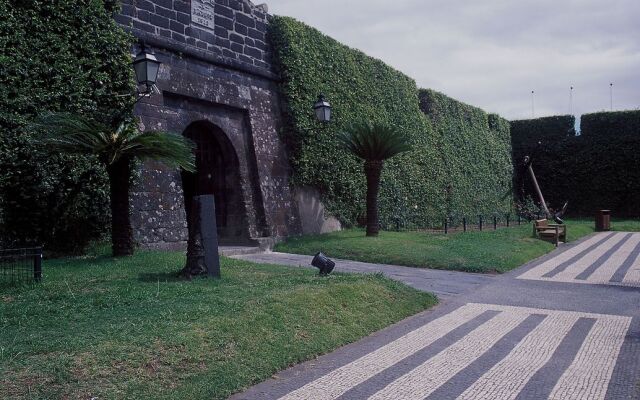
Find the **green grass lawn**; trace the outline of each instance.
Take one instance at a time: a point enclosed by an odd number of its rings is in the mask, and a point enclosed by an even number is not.
[[[223,258],[222,281],[200,280],[186,282],[173,278],[183,263],[183,255],[176,253],[142,252],[130,258],[117,260],[104,256],[45,261],[44,282],[17,288],[0,287],[0,399],[23,399],[95,398],[102,399],[224,399],[233,393],[265,379],[288,366],[330,351],[434,305],[434,297],[377,275],[371,276],[340,274],[321,279],[314,270],[259,265]]]
[[[463,233],[441,234],[413,232],[381,232],[379,238],[367,238],[363,229],[353,229],[327,234],[291,238],[285,242],[277,245],[275,251],[311,255],[321,251],[332,257],[375,263],[391,264],[425,268],[443,269],[485,273],[503,273],[513,269],[554,249],[552,244],[532,237],[532,229],[530,223],[515,227]],[[571,220],[567,222],[569,242],[594,232],[593,220]],[[613,221],[612,228],[619,230],[640,231],[640,221]]]

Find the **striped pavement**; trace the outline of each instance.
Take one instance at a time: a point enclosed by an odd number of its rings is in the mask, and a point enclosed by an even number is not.
[[[631,322],[630,317],[496,305],[469,303],[401,337],[396,340],[281,397],[280,400],[318,400],[367,398],[373,400],[402,400],[432,398],[444,398],[435,393],[447,383],[446,398],[471,399],[522,399],[523,390],[528,384],[537,389],[536,396],[545,388],[549,391],[541,398],[560,399],[604,399],[617,357]],[[381,372],[409,358],[412,368],[372,394],[366,392],[372,388],[379,389],[374,382]],[[535,381],[538,373],[548,365],[567,358],[571,360],[561,372],[555,368],[555,381],[542,388]],[[447,343],[446,337],[465,324],[470,324],[464,334]],[[465,378],[474,370],[485,371],[472,382]],[[438,347],[438,353],[430,352],[430,346]],[[565,344],[565,339],[570,336],[571,347]],[[476,362],[482,363],[482,368],[473,367]],[[446,346],[438,346],[438,342],[445,340]],[[468,386],[461,385],[458,381],[467,381]],[[472,323],[479,319],[478,325]]]
[[[230,398],[234,400],[421,400],[425,399],[496,400],[640,400],[640,233],[609,232],[595,234],[565,246],[511,273],[474,282],[457,294],[444,290],[448,295],[436,309],[426,311],[329,354],[280,372],[272,378]],[[457,281],[467,276],[462,274],[447,276],[424,273],[423,282],[415,268],[380,265],[393,278],[429,291],[428,280],[438,282],[436,287],[448,288],[447,278]],[[275,263],[291,255],[263,254],[259,261],[271,260]],[[372,265],[362,272],[376,271],[376,267]]]
[[[601,233],[540,264],[520,275],[519,279],[569,283],[594,284],[640,287],[640,233],[630,233],[619,232],[615,233]]]

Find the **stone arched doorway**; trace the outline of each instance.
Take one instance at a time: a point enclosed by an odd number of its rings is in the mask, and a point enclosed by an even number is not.
[[[222,244],[246,244],[249,240],[248,226],[241,185],[240,166],[237,154],[231,142],[222,129],[207,121],[199,121],[191,124],[185,129],[183,135],[193,141],[197,146],[195,150],[197,171],[194,173],[182,172],[182,183],[188,224],[191,220],[191,214],[190,210],[193,196],[213,194],[215,198],[216,218],[219,241]]]

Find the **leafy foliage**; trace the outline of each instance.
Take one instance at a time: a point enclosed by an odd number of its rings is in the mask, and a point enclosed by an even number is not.
[[[596,136],[605,137],[611,139],[615,139],[623,137],[636,137],[640,136],[640,111],[636,110],[628,111],[604,112],[585,114],[581,117],[581,135],[587,137]]]
[[[411,150],[411,146],[404,135],[392,127],[380,123],[360,122],[354,124],[347,130],[339,134],[338,139],[349,152],[364,160],[377,161],[386,160],[398,154]]]
[[[516,201],[514,205],[515,207],[516,213],[520,218],[524,218],[525,220],[530,221],[537,219],[543,218],[546,214],[545,210],[539,202],[535,200],[530,196],[526,196],[524,199]]]
[[[116,24],[111,14],[115,9],[115,3],[98,0],[0,0],[0,75],[2,82],[0,93],[0,237],[0,246],[43,244],[50,250],[74,251],[80,249],[89,241],[102,235],[109,227],[107,178],[95,157],[57,155],[51,156],[35,143],[24,127],[34,116],[46,111],[65,111],[89,115],[108,125],[130,112],[131,98],[114,96],[114,94],[131,93],[133,85],[130,54],[131,37]]]
[[[377,236],[380,228],[378,199],[381,177],[384,161],[397,155],[408,151],[412,148],[407,138],[404,134],[392,127],[382,123],[356,122],[348,130],[339,134],[338,141],[350,152],[364,161],[364,170],[367,184],[366,207],[367,230],[366,235],[372,237]]]
[[[445,196],[447,208],[447,215],[453,218],[464,216],[472,217],[481,214],[506,214],[512,211],[512,183],[513,169],[511,155],[511,143],[509,122],[495,114],[489,114],[478,108],[465,104],[433,90],[420,90],[420,106],[431,121],[432,125],[441,138],[442,146],[440,150],[443,156],[447,173],[446,177]]]
[[[293,169],[292,184],[299,186],[313,186],[321,192],[328,210],[349,227],[362,219],[365,211],[363,201],[366,187],[360,164],[343,149],[336,137],[355,121],[369,121],[392,126],[406,134],[414,149],[391,159],[385,164],[380,191],[380,221],[383,228],[423,224],[430,219],[441,220],[452,207],[448,205],[447,188],[451,181],[449,177],[451,160],[447,160],[443,151],[444,142],[448,139],[437,129],[433,129],[430,121],[421,110],[416,83],[412,79],[377,60],[348,47],[293,19],[285,17],[273,17],[270,23],[269,34],[274,50],[274,62],[283,79],[282,89],[286,119],[282,137],[290,150],[290,159]],[[333,119],[330,125],[323,125],[316,121],[311,108],[320,93],[325,94],[333,107]],[[494,133],[496,141],[505,139],[509,123],[495,119],[493,125],[501,134]],[[470,210],[483,200],[475,198],[477,190],[464,194]],[[461,154],[470,164],[492,162],[469,154]],[[508,204],[511,194],[507,192],[511,178],[509,175],[501,193],[488,195],[508,196],[504,203]],[[495,162],[509,170],[511,165],[500,158]],[[481,189],[489,193],[495,186]],[[500,157],[508,157],[508,151]]]
[[[531,212],[537,212],[534,205],[538,203],[538,198],[524,163],[525,156],[531,157],[533,168],[546,201],[550,207],[559,207],[566,199],[566,194],[572,190],[567,185],[572,185],[572,177],[564,166],[567,157],[573,157],[569,154],[566,154],[569,138],[575,138],[575,117],[570,115],[562,115],[526,120],[511,121],[511,129],[514,169],[514,184],[516,196],[518,203],[527,204]],[[573,200],[568,210],[575,210]],[[558,155],[562,159],[557,159]]]
[[[517,193],[520,198],[536,195],[520,162],[525,155],[530,155],[533,160],[533,167],[546,201],[554,207],[559,208],[565,201],[569,201],[568,214],[575,216],[592,216],[597,209],[611,209],[614,216],[623,217],[635,217],[640,215],[640,154],[638,150],[640,146],[640,111],[586,114],[581,117],[581,135],[574,135],[574,116],[565,116],[512,122],[512,132]]]
[[[78,115],[66,113],[48,113],[38,118],[32,126],[42,132],[43,136],[36,139],[46,147],[56,149],[66,153],[93,154],[105,165],[110,165],[125,157],[134,158],[141,160],[151,159],[162,162],[170,167],[178,167],[190,172],[195,172],[195,159],[193,151],[194,145],[190,140],[180,135],[175,135],[159,131],[140,131],[134,122],[128,121],[122,122],[115,130],[108,126],[97,121]]]
[[[173,135],[165,132],[153,131],[142,132],[133,121],[125,120],[115,129],[89,118],[69,113],[49,113],[39,117],[31,127],[42,134],[35,139],[49,151],[59,151],[69,154],[90,154],[96,156],[106,169],[109,176],[112,224],[111,222],[111,233],[113,256],[127,256],[133,254],[134,246],[130,216],[130,183],[133,176],[132,160],[142,161],[148,159],[162,162],[171,167],[179,167],[192,173],[196,170],[194,150],[195,145],[188,139],[180,135]]]
[[[523,147],[531,148],[537,146],[544,147],[556,142],[576,135],[575,126],[575,117],[571,115],[556,116],[544,117],[535,119],[511,121],[511,133],[514,151],[519,147]]]

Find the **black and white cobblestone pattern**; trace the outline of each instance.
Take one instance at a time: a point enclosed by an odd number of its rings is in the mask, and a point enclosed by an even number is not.
[[[614,285],[640,287],[640,233],[630,233],[618,232],[616,233],[603,233],[596,235],[565,252],[544,262],[520,275],[518,279],[539,280],[553,282]]]
[[[231,399],[315,399],[514,399],[518,400],[549,399],[584,399],[589,400],[640,399],[640,291],[633,280],[637,265],[637,233],[600,233],[567,245],[508,274],[487,279],[483,284],[469,285],[457,295],[450,295],[438,306],[327,355],[279,373],[277,377],[236,395]],[[378,266],[392,279],[414,283],[422,270],[395,266]],[[298,256],[278,254],[251,255],[258,261],[296,260]],[[368,269],[340,260],[338,267],[349,265],[348,271],[375,272],[376,268],[368,263]],[[447,276],[438,276],[436,288],[447,285]],[[549,279],[562,273],[570,278],[553,281]],[[462,276],[451,274],[449,280],[460,280]]]

